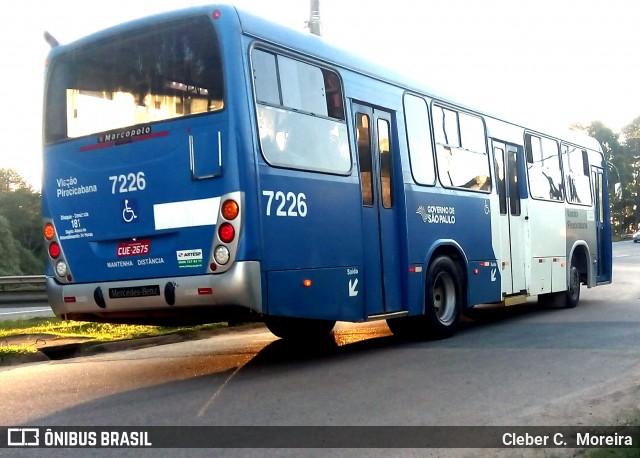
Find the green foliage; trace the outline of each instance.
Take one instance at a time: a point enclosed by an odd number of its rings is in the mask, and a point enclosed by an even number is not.
[[[0,168],[0,275],[38,275],[44,272],[43,240],[41,230],[41,195],[33,190],[15,170]]]
[[[638,229],[640,221],[640,216],[638,212],[640,205],[639,193],[640,189],[640,116],[622,130],[620,134],[615,133],[600,121],[594,121],[588,126],[581,128],[599,141],[602,146],[608,167],[611,212],[614,235],[628,234]],[[620,184],[620,194],[615,193],[616,183]]]
[[[7,218],[0,214],[0,276],[23,275],[20,265],[21,246],[14,238],[10,228],[10,224]]]

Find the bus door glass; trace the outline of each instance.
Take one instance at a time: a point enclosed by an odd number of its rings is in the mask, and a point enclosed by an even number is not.
[[[606,266],[604,262],[604,237],[604,198],[603,194],[604,184],[603,170],[600,168],[592,166],[591,170],[595,201],[595,216],[596,228],[597,248],[596,252],[597,258],[597,273],[598,281],[602,281],[606,274]]]
[[[518,183],[518,175],[519,165],[522,155],[522,150],[518,146],[494,141],[493,146],[497,178],[497,188],[499,196],[500,220],[500,254],[502,266],[503,278],[502,290],[508,294],[516,294],[526,289],[525,258],[525,241],[526,221],[521,210],[521,198]]]
[[[400,245],[397,218],[397,204],[394,192],[394,180],[401,178],[400,170],[396,167],[397,159],[394,144],[395,126],[390,113],[366,106],[354,104],[353,108],[362,194],[364,259],[366,288],[364,289],[367,315],[387,313],[400,310],[402,306],[401,285]]]

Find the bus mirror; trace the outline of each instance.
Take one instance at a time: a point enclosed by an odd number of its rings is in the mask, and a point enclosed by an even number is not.
[[[614,185],[614,194],[617,199],[621,200],[622,198],[622,189],[621,184],[620,182],[616,182]]]
[[[59,43],[57,39],[50,33],[48,31],[44,31],[44,38],[51,48],[53,48],[59,45]]]

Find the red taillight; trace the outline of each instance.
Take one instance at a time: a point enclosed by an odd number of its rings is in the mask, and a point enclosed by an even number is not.
[[[220,18],[221,16],[221,12],[219,10],[215,10],[213,13],[213,18],[216,20]]]
[[[53,225],[54,224],[48,223],[44,226],[43,232],[46,239],[47,240],[51,240],[54,238],[55,234],[55,229]]]
[[[61,252],[60,247],[57,242],[53,242],[49,244],[48,251],[51,258],[56,259],[59,257]]]
[[[220,225],[218,232],[220,240],[225,243],[229,243],[233,241],[235,237],[235,229],[230,223],[224,223]]]

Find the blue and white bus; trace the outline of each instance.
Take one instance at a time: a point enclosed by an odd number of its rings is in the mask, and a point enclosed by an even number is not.
[[[559,133],[507,121],[442,97],[432,89],[331,46],[315,36],[298,33],[228,6],[205,6],[133,21],[51,50],[45,82],[43,216],[49,259],[47,271],[48,298],[56,315],[64,319],[124,323],[174,324],[263,319],[273,333],[284,338],[328,334],[337,320],[355,322],[386,319],[393,333],[441,337],[454,333],[461,315],[480,303],[516,304],[532,296],[570,308],[578,304],[581,284],[590,287],[611,282],[611,236],[605,160],[597,140],[574,133]]]

